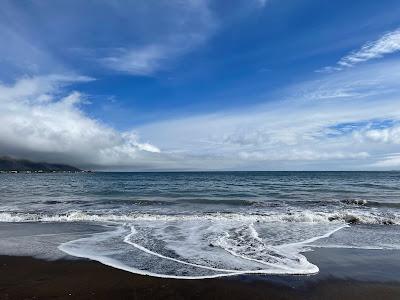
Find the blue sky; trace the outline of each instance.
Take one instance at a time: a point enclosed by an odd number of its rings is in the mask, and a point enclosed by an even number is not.
[[[86,168],[105,170],[364,170],[396,169],[400,167],[400,22],[400,3],[396,1],[338,1],[310,0],[298,1],[272,0],[202,1],[198,0],[144,1],[0,1],[0,122],[0,154],[69,163]]]

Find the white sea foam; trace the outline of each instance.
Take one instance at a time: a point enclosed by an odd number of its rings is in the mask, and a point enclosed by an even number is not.
[[[247,260],[256,262],[264,265],[268,267],[269,273],[274,274],[313,274],[318,272],[318,267],[308,262],[304,256],[300,254],[298,248],[291,252],[287,251],[279,251],[278,248],[266,244],[258,235],[252,223],[248,226],[243,226],[233,230],[233,233],[226,233],[224,237],[219,240],[218,245],[232,255]]]
[[[192,263],[181,260],[166,256],[156,252],[150,250],[138,244],[131,241],[130,238],[137,233],[137,232],[134,227],[135,226],[131,226],[131,233],[125,236],[123,240],[124,242],[129,244],[146,253],[156,256],[160,258],[169,260],[174,261],[178,263],[204,269],[222,272],[232,273],[236,273],[237,271],[238,270],[234,270],[215,268],[211,267]]]
[[[136,268],[127,264],[127,262],[113,258],[111,252],[106,250],[106,253],[99,251],[99,247],[91,247],[93,243],[97,244],[105,241],[108,239],[115,237],[121,237],[125,243],[126,243],[130,236],[135,233],[134,228],[132,232],[125,231],[124,226],[120,226],[114,231],[94,234],[90,237],[71,241],[61,244],[58,248],[62,251],[72,256],[91,259],[106,265],[133,273],[137,274],[163,278],[184,279],[203,279],[237,275],[244,274],[250,272],[230,270],[219,270],[221,273],[200,276],[196,275],[187,275],[183,276],[157,273],[142,269]],[[166,259],[174,261],[180,264],[190,265],[192,266],[204,268],[204,266],[200,266],[167,257],[154,252],[133,243],[128,243],[145,253],[156,256],[162,259]],[[209,270],[213,268],[205,268]],[[135,259],[140,259],[140,256]]]
[[[0,212],[0,222],[77,222],[81,221],[94,222],[119,222],[142,221],[173,221],[196,220],[209,220],[220,221],[228,220],[254,222],[260,221],[267,222],[331,223],[377,224],[392,225],[400,225],[400,217],[399,213],[383,214],[378,212],[370,211],[342,210],[334,212],[303,210],[304,211],[274,212],[267,214],[222,213],[196,214],[180,214],[176,215],[160,214],[134,213],[128,214],[97,214],[80,211],[75,211],[52,215],[31,213],[5,212]]]
[[[325,234],[291,244],[278,246],[268,245],[259,235],[253,223],[243,223],[229,222],[216,227],[209,221],[201,226],[204,230],[199,235],[203,244],[192,250],[191,244],[186,245],[187,238],[190,238],[190,229],[186,233],[186,237],[181,237],[181,229],[191,227],[190,221],[184,221],[180,224],[170,220],[169,224],[159,223],[155,225],[156,230],[154,234],[140,234],[140,230],[131,224],[119,225],[114,231],[94,234],[90,237],[83,238],[65,243],[59,246],[59,249],[73,256],[89,258],[114,267],[138,274],[167,278],[192,279],[199,279],[246,274],[313,274],[318,272],[318,267],[310,263],[300,252],[304,251],[303,246],[309,242],[328,237],[345,226],[336,227]],[[161,234],[172,224],[179,227],[176,230],[177,238],[171,242],[170,236]],[[133,241],[135,237],[151,247],[157,244],[157,239],[161,239],[163,247],[156,251]],[[208,242],[208,231],[211,227],[215,230],[219,230],[215,236],[212,247],[204,244]],[[177,242],[189,252],[186,256],[186,251],[180,251],[180,247],[176,247]],[[163,272],[163,268],[158,266],[167,266],[169,273]],[[215,263],[223,263],[224,267],[214,267]],[[148,222],[140,228],[147,228]],[[199,245],[200,241],[197,237],[195,242]],[[172,251],[173,256],[165,254]],[[203,263],[198,263],[200,257]],[[233,265],[233,268],[229,268],[229,264]]]
[[[310,244],[317,241],[321,239],[327,238],[334,234],[336,232],[344,228],[349,227],[351,227],[348,225],[343,225],[341,226],[336,228],[320,236],[313,237],[305,240],[293,243],[289,243],[278,246],[279,249],[294,249],[292,248],[298,249],[299,247],[300,246]]]
[[[243,274],[313,274],[318,272],[318,266],[310,263],[302,253],[312,246],[321,247],[325,244],[336,245],[340,247],[365,247],[365,242],[350,240],[345,243],[340,242],[343,238],[340,232],[337,236],[335,233],[349,226],[346,222],[365,224],[399,224],[397,215],[384,215],[369,211],[346,210],[331,212],[306,210],[308,211],[277,211],[265,214],[222,213],[170,215],[134,213],[130,214],[97,214],[77,211],[60,214],[37,214],[4,212],[0,213],[0,220],[4,222],[91,222],[111,225],[116,230],[93,234],[88,237],[77,239],[60,245],[59,249],[70,255],[92,259],[113,267],[140,274],[168,278],[193,279],[210,278]],[[380,232],[389,229],[396,232],[396,226],[378,226]],[[361,232],[369,226],[351,226]],[[393,244],[393,240],[387,239],[387,245]],[[321,244],[321,240],[330,240]]]
[[[318,266],[310,263],[302,253],[312,246],[319,247],[324,244],[317,241],[331,238],[337,232],[346,227],[348,223],[359,224],[400,224],[398,215],[393,214],[387,215],[377,213],[373,211],[353,210],[343,210],[334,212],[306,210],[300,211],[276,211],[264,214],[224,213],[194,214],[178,214],[174,215],[137,213],[125,214],[98,214],[81,211],[75,211],[58,214],[41,214],[4,212],[0,213],[0,222],[89,222],[112,225],[116,230],[93,234],[88,237],[77,239],[60,245],[59,249],[70,255],[92,259],[113,267],[139,274],[168,278],[191,279],[211,278],[244,274],[314,274],[319,271]],[[334,239],[329,241],[339,247],[354,247],[353,243],[341,244]],[[390,226],[378,226],[383,229]],[[366,246],[360,242],[360,247]]]

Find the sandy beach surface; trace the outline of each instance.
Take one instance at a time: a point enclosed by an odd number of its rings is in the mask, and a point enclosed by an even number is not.
[[[253,277],[234,277],[227,279],[184,280],[166,279],[137,275],[102,265],[97,262],[85,260],[66,260],[48,261],[27,257],[0,256],[0,299],[342,299],[400,299],[400,283],[387,281],[379,282],[348,279],[340,279],[329,276],[324,278],[307,280],[308,276],[295,277],[278,280],[270,280]]]

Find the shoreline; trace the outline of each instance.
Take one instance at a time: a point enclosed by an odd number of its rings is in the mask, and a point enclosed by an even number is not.
[[[297,284],[289,279],[271,280],[276,276],[269,276],[265,278],[250,276],[238,276],[227,278],[192,280],[167,279],[135,274],[106,266],[98,262],[85,259],[76,259],[72,260],[64,259],[50,261],[24,256],[4,256],[0,257],[0,299],[125,299],[260,299],[400,299],[400,284],[395,282],[361,281],[350,279],[343,279],[330,276],[318,279],[308,280],[309,276],[295,276]]]

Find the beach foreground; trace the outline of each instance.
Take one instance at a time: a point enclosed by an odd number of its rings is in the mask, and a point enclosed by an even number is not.
[[[342,299],[400,299],[400,284],[391,282],[375,282],[339,279],[328,278],[310,281],[301,285],[284,284],[258,279],[245,280],[241,278],[193,280],[186,280],[164,279],[138,275],[105,266],[97,262],[86,260],[68,260],[48,261],[27,257],[0,256],[0,299]]]

